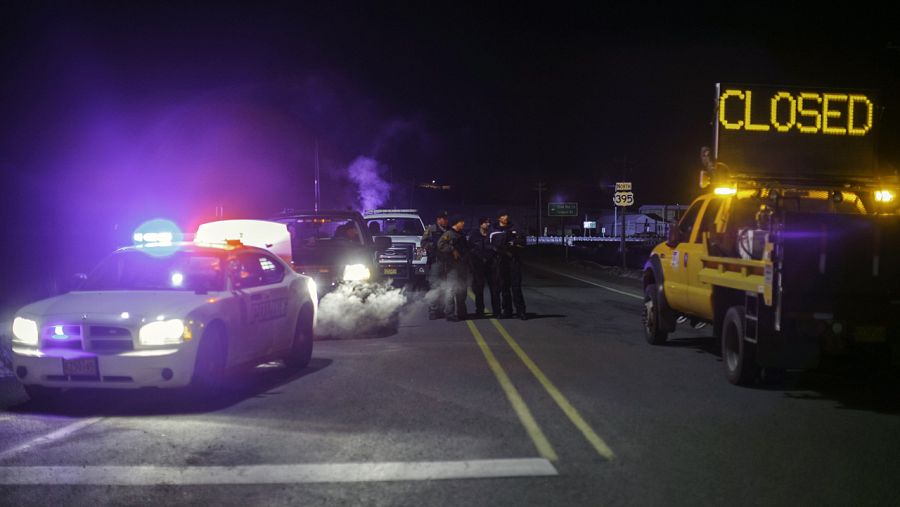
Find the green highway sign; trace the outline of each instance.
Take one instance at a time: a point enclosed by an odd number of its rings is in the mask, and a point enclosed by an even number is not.
[[[553,217],[571,217],[578,216],[578,204],[574,202],[563,202],[559,203],[548,203],[548,216]]]

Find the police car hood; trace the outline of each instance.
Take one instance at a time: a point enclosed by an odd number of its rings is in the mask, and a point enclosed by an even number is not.
[[[199,294],[189,291],[106,291],[98,292],[76,291],[36,302],[22,308],[18,313],[24,316],[41,317],[72,318],[81,319],[85,316],[89,319],[120,319],[123,312],[128,312],[130,319],[155,318],[161,315],[168,317],[183,317],[196,307],[206,304],[211,296],[207,294]]]
[[[294,265],[299,267],[310,266],[325,266],[342,267],[351,264],[371,264],[372,258],[370,249],[360,245],[354,245],[350,245],[311,247],[307,247],[295,249],[293,255]]]

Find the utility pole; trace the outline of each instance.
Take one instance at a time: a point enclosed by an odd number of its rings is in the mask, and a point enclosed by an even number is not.
[[[315,200],[314,207],[315,213],[319,213],[320,199],[320,178],[319,155],[318,141],[315,137],[315,148],[314,152],[315,160],[315,175],[314,184]]]
[[[542,215],[542,192],[546,190],[546,184],[540,180],[534,188],[538,193],[537,218],[537,224],[538,228],[537,235],[539,237],[543,235],[542,228],[542,223],[541,219]]]
[[[621,242],[622,264],[623,269],[627,267],[626,264],[626,214],[627,206],[623,206],[621,216]],[[623,155],[623,173],[622,181],[626,181],[627,175],[627,155]]]

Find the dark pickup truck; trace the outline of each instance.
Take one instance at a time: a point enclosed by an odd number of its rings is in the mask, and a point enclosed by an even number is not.
[[[292,263],[296,271],[314,278],[321,296],[343,282],[359,282],[378,281],[382,276],[378,269],[377,255],[391,247],[391,239],[387,237],[372,237],[361,215],[353,211],[286,211],[270,220],[286,224],[291,238]]]

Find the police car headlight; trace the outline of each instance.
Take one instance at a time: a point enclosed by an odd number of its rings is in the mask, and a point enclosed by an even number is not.
[[[344,270],[343,277],[343,281],[361,281],[368,280],[371,276],[369,268],[362,264],[353,264],[349,265],[346,265]]]
[[[12,326],[12,330],[14,337],[14,341],[28,345],[37,346],[38,344],[39,336],[37,323],[33,320],[20,317],[16,317],[13,322]]]
[[[185,334],[186,328],[182,319],[172,319],[168,320],[151,322],[141,327],[139,331],[139,341],[141,345],[149,346],[177,344],[182,342]]]

